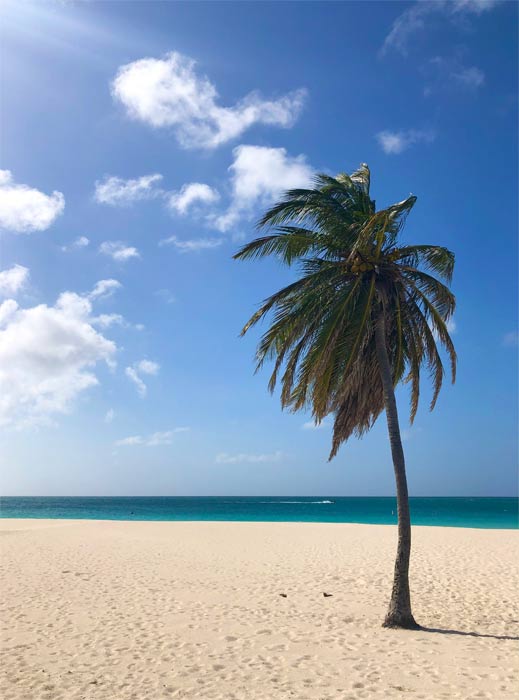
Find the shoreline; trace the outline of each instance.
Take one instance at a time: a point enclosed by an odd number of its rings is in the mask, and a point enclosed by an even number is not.
[[[224,524],[228,525],[239,524],[262,525],[279,525],[318,526],[322,525],[331,526],[356,526],[397,528],[397,523],[373,523],[346,521],[326,521],[272,520],[219,520],[187,519],[164,520],[144,518],[123,519],[119,518],[75,518],[63,517],[59,518],[14,516],[3,516],[0,512],[0,532],[2,522],[16,521],[39,522],[61,522],[84,523],[84,522],[138,524],[146,523],[165,524],[187,523],[198,524]],[[492,531],[519,532],[519,527],[495,527],[473,526],[458,525],[416,524],[411,522],[412,529],[420,528],[448,530]]]

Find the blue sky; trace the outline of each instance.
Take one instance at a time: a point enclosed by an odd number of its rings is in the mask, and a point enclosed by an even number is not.
[[[395,487],[383,417],[363,440],[351,440],[329,464],[330,424],[312,430],[307,415],[284,414],[266,388],[268,373],[253,374],[253,351],[261,329],[242,340],[237,334],[258,303],[296,274],[273,261],[237,263],[231,255],[254,234],[254,220],[285,188],[307,183],[314,171],[350,171],[367,161],[372,171],[372,193],[380,207],[414,194],[419,198],[403,234],[408,240],[446,245],[457,253],[453,287],[458,302],[453,335],[460,361],[456,386],[446,383],[434,413],[428,413],[426,385],[414,427],[409,429],[406,389],[398,397],[412,495],[514,495],[517,490],[517,4],[479,0],[427,3],[163,3],[159,2],[31,3],[7,0],[2,31],[2,101],[0,204],[0,411],[4,495],[183,495],[258,494],[391,495]]]

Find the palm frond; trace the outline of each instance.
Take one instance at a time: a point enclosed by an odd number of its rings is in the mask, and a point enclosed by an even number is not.
[[[455,311],[455,298],[447,285],[452,277],[455,256],[444,247],[427,245],[398,245],[398,237],[417,198],[413,195],[378,212],[370,196],[370,171],[364,163],[351,175],[341,173],[335,177],[320,173],[315,176],[312,189],[291,189],[258,221],[258,228],[269,227],[273,230],[242,247],[234,257],[238,259],[254,259],[273,255],[287,265],[298,263],[302,277],[265,300],[243,329],[242,334],[268,315],[271,322],[257,345],[257,371],[267,360],[274,363],[269,382],[269,391],[274,391],[281,371],[281,407],[294,411],[309,409],[317,423],[330,413],[335,418],[330,460],[351,435],[361,436],[370,429],[384,408],[384,397],[375,336],[376,319],[383,313],[386,348],[394,386],[403,381],[410,382],[410,417],[412,423],[418,410],[421,370],[426,367],[433,387],[431,410],[435,404],[442,385],[444,368],[438,346],[443,346],[449,357],[453,382],[455,378],[456,354],[446,324]]]

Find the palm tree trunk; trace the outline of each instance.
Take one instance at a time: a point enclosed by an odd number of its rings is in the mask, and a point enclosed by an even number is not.
[[[383,624],[384,627],[397,627],[416,630],[419,626],[414,619],[411,609],[409,582],[409,568],[411,545],[411,527],[407,484],[404,455],[401,442],[398,415],[391,369],[387,350],[384,313],[381,309],[375,328],[376,349],[383,388],[385,408],[393,463],[396,483],[398,522],[398,541],[392,593],[388,611]]]

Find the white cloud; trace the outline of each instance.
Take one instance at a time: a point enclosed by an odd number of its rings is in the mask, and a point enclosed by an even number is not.
[[[138,362],[135,366],[138,371],[145,374],[150,375],[157,375],[161,366],[158,363],[144,359]]]
[[[115,411],[111,407],[106,413],[104,419],[104,423],[108,424],[112,423],[115,416]]]
[[[382,55],[393,49],[404,55],[408,53],[408,45],[412,37],[425,29],[430,20],[436,16],[441,23],[446,19],[450,21],[471,15],[478,15],[492,8],[498,4],[499,0],[443,0],[427,1],[419,0],[397,17],[384,41],[381,51]]]
[[[95,183],[95,192],[94,197],[97,202],[115,206],[127,205],[137,201],[154,198],[161,195],[162,191],[154,186],[163,179],[161,174],[151,174],[135,179],[125,179],[113,176],[105,177],[104,181],[99,181]]]
[[[325,421],[320,422],[322,423],[316,424],[313,420],[305,422],[302,426],[301,426],[303,430],[317,430],[327,428],[329,427],[329,424]]]
[[[473,93],[483,86],[485,82],[485,74],[479,67],[472,65],[465,65],[462,51],[458,51],[454,56],[435,56],[428,61],[421,69],[427,79],[424,89],[424,96],[428,97],[436,93],[448,90],[455,90],[457,94],[461,90],[464,92],[471,92]]]
[[[8,323],[7,322],[13,315],[17,311],[18,307],[17,302],[13,299],[8,299],[1,303],[0,304],[0,328]]]
[[[211,218],[215,227],[222,231],[226,231],[244,217],[250,217],[255,207],[269,205],[285,191],[289,189],[310,186],[314,172],[303,154],[295,157],[287,155],[286,149],[246,145],[240,145],[233,150],[234,160],[229,168],[231,175],[232,201],[228,209],[223,215]]]
[[[0,296],[14,296],[26,283],[29,276],[29,268],[16,264],[7,270],[0,271]]]
[[[156,432],[149,436],[145,444],[152,447],[157,446],[163,445],[167,445],[172,443],[174,434],[186,432],[190,430],[190,428],[186,426],[187,427],[178,427],[168,431],[160,432]]]
[[[206,184],[194,182],[184,185],[179,192],[174,192],[169,196],[168,207],[172,210],[182,215],[186,214],[188,210],[196,203],[207,204],[211,204],[217,202],[220,196],[217,191]]]
[[[99,250],[102,253],[113,258],[115,261],[122,262],[132,258],[136,258],[140,257],[139,251],[134,247],[127,246],[124,242],[118,241],[105,241],[100,245]]]
[[[11,172],[7,170],[0,170],[0,228],[19,233],[28,233],[47,229],[63,211],[65,206],[65,198],[61,192],[55,191],[49,196],[36,189],[22,184],[14,183]]]
[[[92,299],[105,298],[110,296],[116,291],[122,287],[121,283],[114,279],[107,279],[105,280],[101,280],[96,283],[93,289],[89,294],[89,298]]]
[[[283,456],[282,451],[277,451],[270,454],[260,454],[240,453],[236,454],[220,453],[215,458],[216,463],[223,464],[252,463],[258,463],[277,462],[281,460]]]
[[[22,310],[13,300],[7,300],[0,308],[0,425],[19,427],[50,424],[56,414],[64,414],[70,411],[76,399],[86,390],[98,384],[98,380],[92,370],[101,361],[113,367],[117,348],[114,342],[105,337],[92,326],[92,297],[64,291],[53,306],[42,304]]]
[[[126,367],[125,372],[126,376],[136,385],[139,394],[143,399],[146,395],[147,391],[147,387],[140,375],[142,374],[149,375],[157,375],[161,366],[155,362],[147,360],[142,360],[135,363],[131,366]]]
[[[150,447],[154,447],[172,444],[174,435],[180,433],[186,432],[191,429],[188,427],[177,427],[171,430],[153,433],[147,437],[143,437],[139,435],[127,437],[116,441],[115,446],[127,446],[142,445]]]
[[[306,96],[306,91],[298,90],[272,100],[265,100],[256,92],[252,92],[232,107],[222,107],[217,104],[218,95],[215,87],[208,78],[195,72],[195,61],[177,52],[171,52],[162,59],[146,58],[125,65],[120,68],[112,84],[112,95],[124,105],[130,117],[156,127],[172,127],[177,140],[183,147],[214,148],[239,136],[252,125],[259,123],[284,127],[291,127],[299,115]]]
[[[122,315],[114,313],[110,314],[101,314],[92,319],[92,323],[97,326],[99,326],[104,329],[108,328],[114,325],[118,325],[126,327],[130,327],[131,324],[128,324]]]
[[[138,375],[136,371],[133,367],[126,367],[125,372],[126,376],[136,385],[138,393],[141,397],[145,396],[147,392],[147,388],[145,384],[142,380]]]
[[[431,143],[435,138],[434,132],[427,130],[418,130],[412,129],[410,130],[403,130],[396,132],[386,130],[378,133],[376,137],[385,154],[399,154],[418,143]]]
[[[89,246],[90,240],[85,236],[81,236],[76,238],[73,242],[68,245],[61,246],[61,251],[68,252],[76,249],[80,249]]]
[[[452,73],[452,77],[455,81],[464,86],[471,89],[477,88],[483,85],[485,81],[485,75],[482,70],[475,66],[461,68],[460,69]]]
[[[142,440],[141,436],[130,436],[116,441],[115,444],[117,446],[130,446],[135,445],[142,444]]]
[[[170,245],[174,246],[179,252],[184,253],[197,252],[202,250],[213,249],[219,247],[225,241],[221,238],[206,238],[181,240],[174,235],[166,239],[159,240],[159,246]]]
[[[146,446],[153,446],[168,445],[172,443],[173,430],[153,433],[146,442]]]

